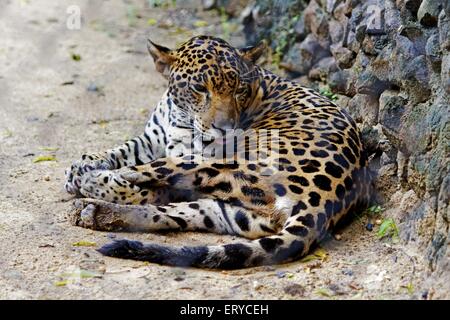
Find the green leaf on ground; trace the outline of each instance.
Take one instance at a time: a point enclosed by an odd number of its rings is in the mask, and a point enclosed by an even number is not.
[[[324,288],[323,288],[316,290],[316,294],[326,297],[332,297],[333,295],[334,294],[330,291]]]
[[[85,270],[80,270],[79,275],[82,278],[86,278],[99,277],[99,274],[89,271]]]
[[[8,138],[12,136],[12,131],[11,131],[8,129],[7,129],[2,132],[2,136],[5,138]]]
[[[72,60],[76,61],[80,61],[81,60],[81,56],[78,54],[73,53],[71,56]]]
[[[62,277],[67,278],[67,281],[70,281],[70,279],[80,279],[80,278],[84,279],[98,277],[102,277],[97,273],[86,270],[80,269],[73,272],[63,274]]]
[[[67,280],[63,280],[61,281],[57,281],[53,284],[58,287],[65,286],[70,282]]]
[[[95,246],[97,245],[96,242],[86,241],[82,240],[77,242],[72,243],[72,246]]]
[[[390,219],[384,219],[381,224],[377,233],[377,235],[380,239],[385,237],[389,237],[394,238],[398,237],[398,229],[393,219],[389,218]]]
[[[153,18],[149,18],[147,21],[147,23],[149,26],[153,26],[157,24],[157,20]]]
[[[379,205],[374,205],[370,207],[367,210],[368,213],[371,214],[378,214],[380,213],[385,209],[383,208]]]
[[[414,292],[414,287],[412,283],[410,283],[412,282],[408,283],[405,287],[410,295],[412,295]]]
[[[198,20],[196,21],[195,21],[193,25],[195,26],[193,27],[204,27],[208,26],[208,22],[203,20]]]
[[[327,258],[328,254],[326,250],[322,248],[317,248],[313,253],[306,256],[302,259],[301,258],[300,262],[304,263],[319,259],[324,260]]]
[[[40,150],[47,151],[57,151],[60,149],[57,147],[39,147]]]
[[[331,91],[329,87],[324,87],[319,90],[320,94],[334,101],[338,99],[338,96]]]
[[[34,158],[32,162],[35,163],[47,161],[57,161],[55,156],[51,155],[41,155]]]
[[[107,128],[106,127],[109,122],[108,120],[100,120],[99,122],[98,120],[98,124],[101,128],[105,129],[103,128]]]

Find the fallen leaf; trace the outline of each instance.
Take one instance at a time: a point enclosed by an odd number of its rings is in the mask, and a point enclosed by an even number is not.
[[[406,285],[402,285],[401,287],[406,289],[411,296],[414,292],[414,286],[411,282]]]
[[[306,256],[302,259],[301,258],[300,262],[304,263],[312,261],[318,259],[322,259],[323,262],[326,258],[327,258],[328,254],[326,250],[322,248],[317,248],[313,253]]]
[[[12,131],[8,130],[10,129],[5,129],[7,130],[3,131],[2,135],[4,138],[8,138],[12,136]]]
[[[71,273],[66,273],[62,275],[65,278],[77,279],[82,278],[87,278],[100,277],[102,276],[98,274],[93,272],[81,269]]]
[[[355,283],[349,283],[348,285],[351,289],[356,290],[362,290],[362,287]]]
[[[80,61],[81,60],[81,56],[78,54],[73,53],[71,56],[72,60],[76,61]]]
[[[136,269],[147,266],[151,265],[150,264],[150,262],[146,261],[145,261],[140,264],[131,266],[131,268]]]
[[[49,155],[41,155],[39,156],[35,158],[34,158],[32,162],[35,163],[47,161],[57,161],[55,156]]]
[[[389,218],[390,219],[385,219],[381,224],[377,233],[377,236],[380,238],[387,236],[394,238],[398,237],[398,229],[393,219]]]
[[[318,257],[324,259],[328,256],[328,254],[326,250],[322,248],[318,248],[313,254]]]
[[[187,30],[181,27],[176,27],[176,28],[168,33],[171,35],[176,35],[183,34],[183,33],[187,32]]]
[[[328,290],[324,288],[323,288],[316,290],[316,294],[321,295],[326,297],[330,297],[334,295]]]
[[[193,25],[195,26],[193,27],[206,27],[208,24],[209,23],[203,20],[198,20],[196,21],[195,21]]]
[[[303,263],[304,263],[312,261],[318,258],[313,254],[310,254],[306,256],[299,261]]]
[[[39,147],[40,150],[47,151],[57,151],[60,149],[57,147]]]
[[[80,241],[72,243],[72,246],[95,246],[97,245],[96,242],[87,241],[81,240],[83,241]]]
[[[100,127],[104,129],[107,126],[108,122],[107,120],[100,120],[98,123]]]
[[[65,286],[70,282],[67,280],[63,280],[61,281],[57,281],[53,284],[58,287]]]
[[[99,274],[85,270],[80,270],[80,273],[79,274],[81,278],[86,278],[99,277]]]
[[[153,26],[157,24],[157,20],[153,18],[151,18],[147,20],[147,24],[150,26]]]

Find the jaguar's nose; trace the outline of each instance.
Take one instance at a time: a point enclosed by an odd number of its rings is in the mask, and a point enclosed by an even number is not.
[[[212,127],[215,129],[219,130],[223,133],[227,132],[225,131],[227,130],[231,130],[235,128],[235,121],[231,119],[223,119],[225,120],[220,120],[212,124]]]

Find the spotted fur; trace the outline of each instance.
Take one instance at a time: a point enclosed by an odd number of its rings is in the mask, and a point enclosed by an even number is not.
[[[219,38],[200,36],[191,39],[174,51],[149,42],[149,50],[159,71],[168,78],[169,86],[146,126],[144,134],[115,149],[91,156],[84,156],[67,171],[66,191],[87,197],[76,201],[78,225],[99,230],[138,230],[142,231],[177,230],[198,230],[243,236],[249,240],[224,245],[208,246],[173,246],[149,244],[126,240],[116,241],[99,249],[105,255],[171,265],[231,269],[293,261],[306,254],[314,243],[323,238],[327,231],[355,206],[366,203],[370,194],[370,177],[360,135],[355,123],[345,111],[314,91],[282,78],[254,64],[264,50],[264,43],[253,48],[237,49]],[[221,162],[217,157],[203,158],[199,152],[211,141],[220,137],[228,129],[240,129],[260,133],[265,130],[277,130],[277,143],[267,150],[264,160],[258,157],[262,153],[258,145],[244,139],[239,141],[232,158]],[[194,137],[188,146],[184,143],[185,137]]]

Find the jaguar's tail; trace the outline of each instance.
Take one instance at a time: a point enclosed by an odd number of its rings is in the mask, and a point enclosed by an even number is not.
[[[256,240],[244,240],[237,243],[209,246],[173,246],[154,244],[144,244],[138,241],[124,240],[117,240],[102,247],[98,251],[104,255],[121,258],[145,261],[166,265],[220,269],[236,269],[263,265],[284,263],[296,260],[307,253],[311,245],[325,234],[333,215],[333,205],[324,211],[309,212],[305,214],[300,214],[290,218],[284,229],[278,234],[261,238]]]
[[[144,244],[138,241],[124,240],[117,240],[102,247],[98,251],[104,255],[121,258],[145,261],[166,265],[190,267],[197,267],[219,269],[236,269],[248,267],[286,262],[296,259],[306,252],[308,246],[303,241],[287,234],[262,238],[258,240],[246,242],[214,246],[184,246],[180,247],[168,246],[164,246],[156,244]]]

